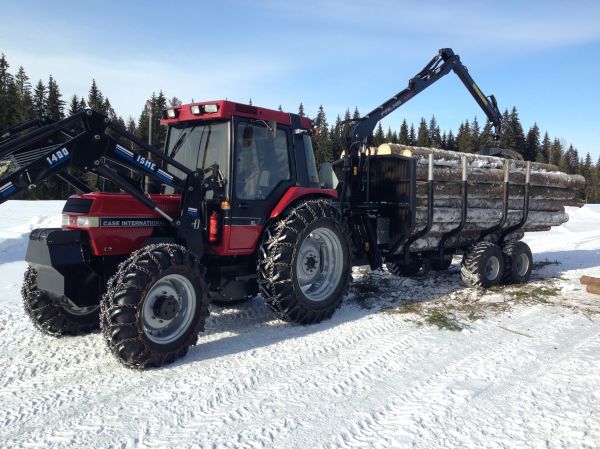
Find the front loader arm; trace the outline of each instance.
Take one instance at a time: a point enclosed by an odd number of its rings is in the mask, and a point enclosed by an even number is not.
[[[204,179],[204,172],[191,170],[157,149],[147,144],[132,134],[111,122],[106,116],[91,110],[85,110],[65,119],[50,123],[24,135],[9,134],[0,145],[0,161],[9,157],[27,163],[0,177],[0,205],[19,192],[31,188],[55,175],[79,185],[82,190],[88,187],[67,172],[67,168],[73,167],[85,172],[92,172],[108,179],[176,227],[180,238],[185,241],[190,249],[200,256],[203,251],[204,241],[198,208],[211,184]],[[171,186],[181,191],[181,215],[173,218],[165,212],[139,188],[134,186],[124,177],[111,167],[110,161],[136,172],[149,176],[164,184]],[[167,166],[174,166],[186,176],[182,177],[168,171]],[[148,152],[155,156],[158,163],[146,157]],[[135,147],[127,145],[124,140],[133,142]],[[74,134],[76,128],[83,130]],[[36,154],[33,158],[28,154]]]

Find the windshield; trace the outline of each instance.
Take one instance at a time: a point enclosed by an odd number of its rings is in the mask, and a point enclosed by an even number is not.
[[[199,169],[205,169],[217,163],[224,176],[228,178],[229,132],[229,122],[218,122],[216,123],[190,123],[172,126],[170,130],[166,150],[168,155],[192,170]],[[181,177],[184,175],[177,169],[170,166],[168,170]],[[211,196],[209,191],[207,198]]]

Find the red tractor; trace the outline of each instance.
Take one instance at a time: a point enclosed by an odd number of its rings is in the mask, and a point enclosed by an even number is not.
[[[443,49],[402,91],[363,118],[347,124],[345,160],[340,164],[341,182],[337,185],[331,166],[326,164],[318,175],[311,142],[311,120],[298,115],[226,101],[199,102],[165,109],[161,123],[169,127],[164,150],[154,148],[94,111],[86,110],[57,122],[38,118],[4,131],[0,139],[0,157],[4,172],[0,177],[0,202],[55,175],[82,192],[65,201],[62,229],[35,229],[31,234],[26,259],[29,264],[22,290],[26,312],[41,331],[54,335],[85,333],[101,327],[105,340],[116,357],[128,367],[160,366],[184,355],[202,332],[210,302],[225,305],[241,301],[260,293],[277,318],[300,324],[316,323],[329,318],[340,305],[350,282],[352,264],[365,260],[375,269],[385,260],[393,262],[398,249],[414,231],[415,161],[409,157],[369,158],[364,150],[378,121],[453,69],[498,129],[501,120],[494,100],[485,98],[451,49]],[[94,191],[76,173],[93,172],[116,192]],[[382,220],[389,224],[384,237],[377,224]]]

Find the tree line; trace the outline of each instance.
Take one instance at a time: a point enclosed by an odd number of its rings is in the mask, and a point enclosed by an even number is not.
[[[482,126],[476,117],[461,123],[457,130],[441,130],[434,115],[428,120],[422,117],[417,125],[403,120],[398,129],[388,128],[386,132],[380,123],[373,134],[372,141],[374,147],[387,142],[407,145],[437,148],[468,153],[475,153],[490,145],[513,150],[523,155],[524,159],[555,165],[569,174],[580,174],[586,178],[587,185],[583,197],[590,203],[600,203],[600,156],[594,164],[589,151],[584,157],[580,156],[578,149],[555,137],[551,138],[547,130],[543,135],[535,122],[525,133],[516,107],[504,111],[502,131],[498,141],[494,140],[492,124],[487,120]],[[58,120],[87,108],[101,112],[133,134],[146,141],[151,137],[152,144],[158,147],[163,146],[166,136],[166,128],[158,124],[163,108],[180,105],[181,101],[176,97],[168,99],[162,91],[151,96],[142,107],[137,120],[132,117],[125,120],[115,112],[108,97],[104,96],[93,78],[86,96],[73,95],[66,102],[57,82],[51,74],[46,81],[40,80],[33,86],[23,67],[19,67],[15,73],[11,73],[9,63],[3,53],[0,57],[0,131],[33,117],[45,115],[53,119]],[[360,118],[360,113],[356,107],[351,111],[347,109],[343,118],[338,115],[330,126],[322,104],[317,110],[313,123],[317,132],[313,139],[316,160],[318,164],[339,159],[343,149],[341,134],[345,122]],[[21,198],[38,199],[60,199],[76,192],[58,180],[52,178],[33,190],[22,194]],[[96,183],[95,175],[79,174],[91,185]],[[301,102],[297,110],[299,115],[306,116],[304,107]],[[151,112],[153,117],[152,136],[149,135],[149,120]]]
[[[372,136],[372,146],[378,146],[384,143],[395,143],[413,146],[427,147],[467,153],[476,153],[489,146],[513,150],[522,155],[524,160],[538,162],[557,166],[560,170],[570,174],[581,174],[586,180],[586,188],[581,197],[589,203],[600,203],[600,156],[595,164],[589,151],[582,158],[577,148],[556,137],[551,138],[547,130],[542,137],[539,126],[535,123],[525,132],[520,120],[517,108],[513,107],[510,112],[507,108],[503,113],[502,128],[497,140],[495,140],[494,129],[489,119],[482,126],[475,116],[472,121],[466,120],[460,124],[457,131],[449,130],[441,130],[434,115],[427,121],[423,116],[416,126],[404,119],[398,129],[393,129],[389,126],[386,132],[380,122]],[[348,108],[343,118],[338,115],[332,125],[329,124],[323,107],[321,104],[313,121],[318,134],[314,139],[315,158],[318,164],[338,159],[344,149],[341,136],[344,124],[350,120],[360,118],[360,113],[356,107],[352,114]],[[304,116],[304,107],[301,102],[297,112]]]

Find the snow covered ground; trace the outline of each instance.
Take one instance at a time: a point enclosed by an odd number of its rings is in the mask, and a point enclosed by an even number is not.
[[[449,448],[600,448],[600,296],[589,295],[577,281],[582,274],[600,276],[600,206],[569,209],[572,221],[550,232],[527,235],[537,265],[530,285],[482,292],[461,287],[456,260],[449,273],[432,273],[417,279],[397,279],[386,273],[372,274],[356,268],[353,288],[343,307],[327,322],[302,328],[274,320],[259,297],[230,311],[214,308],[205,333],[187,357],[168,367],[141,372],[125,369],[107,352],[99,332],[82,337],[56,339],[36,333],[21,308],[19,291],[28,232],[35,227],[58,226],[62,202],[11,202],[0,206],[0,447],[59,447],[338,448]]]

